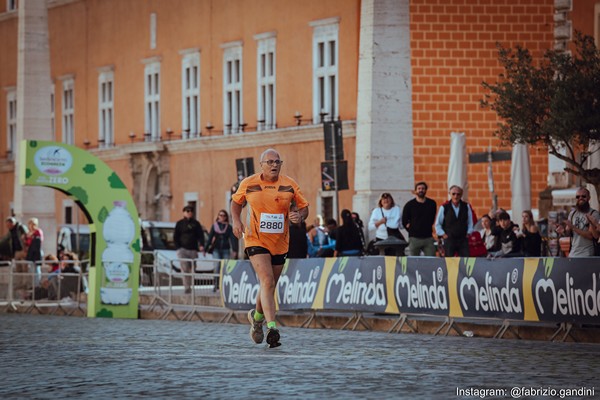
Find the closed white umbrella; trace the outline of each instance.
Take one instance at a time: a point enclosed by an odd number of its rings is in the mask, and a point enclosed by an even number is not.
[[[530,161],[528,148],[526,144],[514,144],[512,152],[511,175],[511,189],[512,195],[511,199],[512,219],[515,223],[520,224],[523,210],[531,210],[531,180]]]
[[[600,141],[591,141],[588,148],[590,155],[587,161],[587,169],[600,168]],[[594,210],[599,210],[598,194],[597,194],[594,186],[590,184],[587,184],[587,187],[590,192],[590,205]]]
[[[450,155],[448,173],[448,188],[454,185],[460,186],[463,190],[463,199],[467,200],[468,196],[467,165],[467,159],[468,161],[466,146],[466,137],[465,133],[451,132]]]

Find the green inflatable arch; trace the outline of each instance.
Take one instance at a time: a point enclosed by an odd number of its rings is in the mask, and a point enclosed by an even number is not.
[[[90,223],[91,243],[90,254],[89,287],[87,310],[88,317],[130,318],[138,318],[138,296],[140,257],[140,230],[138,212],[131,195],[117,174],[101,160],[88,152],[77,147],[57,142],[33,141],[21,141],[20,184],[28,186],[42,186],[54,188],[72,197],[87,216]]]

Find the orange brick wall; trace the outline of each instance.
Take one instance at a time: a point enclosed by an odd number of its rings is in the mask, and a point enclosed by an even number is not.
[[[539,56],[553,44],[553,0],[413,0],[411,4],[411,32],[415,166],[415,181],[426,180],[430,186],[429,193],[438,203],[447,199],[447,171],[449,156],[451,132],[465,132],[467,137],[467,153],[483,152],[491,145],[493,150],[500,150],[500,142],[493,135],[497,122],[495,113],[480,108],[479,101],[485,96],[481,81],[495,82],[498,75],[502,70],[497,60],[497,41],[506,47],[512,47],[518,43],[533,51],[534,55]],[[473,204],[478,215],[490,211],[491,201],[487,179],[487,164],[468,164],[469,201]],[[532,208],[538,208],[538,194],[546,187],[548,166],[546,149],[530,149],[532,173]],[[510,161],[493,163],[493,171],[499,207],[511,208],[510,177]]]

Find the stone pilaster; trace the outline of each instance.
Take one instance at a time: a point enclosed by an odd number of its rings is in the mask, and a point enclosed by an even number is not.
[[[45,0],[20,0],[19,4],[18,17],[18,61],[17,84],[17,143],[24,139],[53,140],[51,129],[50,85],[51,87],[47,4]],[[39,187],[25,187],[20,185],[18,176],[20,168],[20,149],[17,145],[15,160],[14,209],[17,218],[25,223],[30,217],[37,217],[40,223],[40,227],[44,232],[44,240],[43,249],[46,254],[56,252],[56,232],[57,226],[54,193],[54,189]]]
[[[397,204],[401,206],[412,197],[411,193],[414,183],[414,172],[411,83],[409,14],[409,0],[363,0],[361,4],[360,51],[359,58],[357,116],[356,162],[355,181],[356,193],[353,199],[353,210],[358,212],[366,223],[382,192],[391,192]]]

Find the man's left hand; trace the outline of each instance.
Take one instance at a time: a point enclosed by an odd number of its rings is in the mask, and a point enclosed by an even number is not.
[[[299,212],[297,211],[291,211],[289,214],[289,218],[292,223],[296,224],[301,222],[302,218]]]

